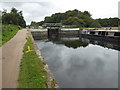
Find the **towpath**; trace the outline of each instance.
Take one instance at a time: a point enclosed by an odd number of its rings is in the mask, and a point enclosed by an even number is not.
[[[19,30],[15,36],[9,41],[2,46],[2,88],[17,88],[17,84],[19,83],[17,83],[19,72],[19,68],[20,62],[22,58],[24,43],[25,45],[27,34],[26,35],[27,31],[28,30],[22,29],[24,30]]]

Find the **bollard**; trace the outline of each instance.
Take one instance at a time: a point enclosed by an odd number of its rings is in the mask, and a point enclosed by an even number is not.
[[[28,53],[30,50],[30,46],[28,46]]]

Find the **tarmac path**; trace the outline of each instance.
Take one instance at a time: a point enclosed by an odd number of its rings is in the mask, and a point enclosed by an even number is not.
[[[27,34],[26,35],[27,31],[26,29],[22,29],[24,30],[19,30],[15,36],[9,41],[2,46],[2,88],[17,88],[18,83],[17,79],[18,81],[19,72],[19,68],[20,62],[22,58],[24,43],[25,45]]]

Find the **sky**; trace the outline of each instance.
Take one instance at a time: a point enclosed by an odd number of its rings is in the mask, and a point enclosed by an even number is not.
[[[14,7],[19,11],[23,11],[23,15],[25,20],[26,20],[27,25],[31,23],[31,21],[35,21],[38,22],[44,20],[44,19],[46,16],[50,16],[55,13],[62,12],[66,12],[68,10],[72,10],[77,9],[81,11],[85,11],[85,10],[90,12],[92,14],[92,18],[96,19],[99,18],[103,18],[118,17],[118,4],[119,0],[1,0],[0,5],[0,10],[7,9],[8,13],[10,11],[12,7]]]

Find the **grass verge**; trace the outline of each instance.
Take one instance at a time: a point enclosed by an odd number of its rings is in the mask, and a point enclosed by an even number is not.
[[[46,82],[48,82],[47,73],[44,68],[45,63],[44,62],[40,60],[36,54],[34,49],[34,45],[31,39],[31,37],[27,37],[27,41],[24,47],[24,51],[22,52],[24,52],[23,57],[21,61],[20,70],[18,82],[18,88],[46,88]],[[30,52],[26,52],[29,45],[31,49],[31,50]]]
[[[110,27],[103,27],[99,29],[102,30],[103,30],[107,28],[108,30]],[[112,27],[111,26],[112,30],[118,30],[118,27]]]
[[[16,25],[2,25],[2,30],[0,32],[0,41],[3,41],[1,42],[0,42],[0,46],[1,46],[12,38],[13,38],[16,33],[17,33],[20,28]]]

